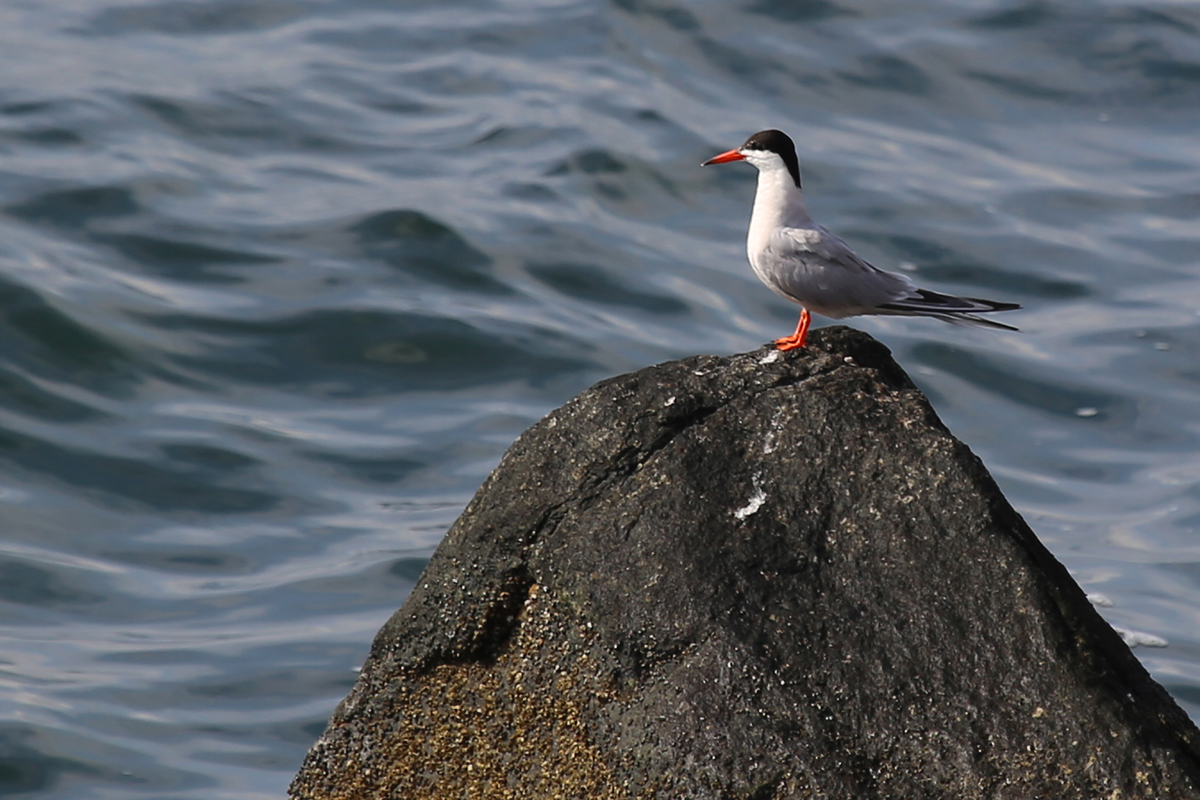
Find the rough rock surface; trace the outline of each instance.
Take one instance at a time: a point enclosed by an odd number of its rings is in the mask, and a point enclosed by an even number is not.
[[[448,534],[408,601],[381,630],[358,683],[339,708],[290,789],[295,798],[696,798],[762,800],[789,798],[1200,798],[1200,735],[1005,500],[977,458],[948,432],[884,347],[860,332],[840,327],[817,330],[805,350],[785,355],[767,349],[732,357],[695,357],[602,382],[535,425],[516,442]]]

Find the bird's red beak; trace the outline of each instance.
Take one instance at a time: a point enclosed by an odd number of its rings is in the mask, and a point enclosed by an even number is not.
[[[741,154],[738,150],[730,150],[714,157],[703,163],[702,166],[706,166],[736,161],[745,160],[745,156]]]

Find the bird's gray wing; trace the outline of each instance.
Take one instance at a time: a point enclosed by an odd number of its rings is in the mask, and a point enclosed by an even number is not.
[[[917,288],[906,276],[881,270],[860,258],[842,239],[820,225],[809,227],[786,227],[777,229],[770,237],[764,250],[760,268],[764,281],[779,293],[804,305],[814,312],[835,318],[860,314],[877,313],[882,304],[917,296]]]

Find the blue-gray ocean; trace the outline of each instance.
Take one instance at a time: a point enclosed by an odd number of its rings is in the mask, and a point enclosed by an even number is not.
[[[1023,303],[1025,310],[1004,315],[1021,333],[968,330],[925,319],[851,320],[889,345],[953,431],[981,456],[1019,510],[1190,714],[1200,715],[1200,4],[1190,0],[735,0],[6,0],[0,7],[0,795],[43,798],[278,798],[357,672],[376,630],[402,602],[439,539],[515,436],[595,380],[679,356],[745,351],[791,331],[797,311],[758,283],[745,263],[744,238],[756,172],[744,163],[701,170],[699,162],[770,126],[796,138],[811,212],[870,260],[933,289]]]

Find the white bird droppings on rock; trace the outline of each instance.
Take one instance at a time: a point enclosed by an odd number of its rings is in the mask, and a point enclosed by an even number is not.
[[[754,492],[746,505],[739,509],[733,512],[736,519],[740,520],[744,520],[758,511],[766,501],[767,495],[759,483],[758,476],[754,477]]]
[[[762,453],[766,454],[770,454],[775,451],[777,444],[778,436],[782,428],[781,418],[785,409],[781,408],[774,413],[772,418],[770,428],[767,433],[764,440]],[[756,487],[758,486],[756,477],[755,482]]]
[[[780,350],[773,349],[759,360],[759,365],[766,365],[777,362],[780,357]]]

